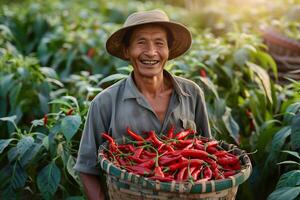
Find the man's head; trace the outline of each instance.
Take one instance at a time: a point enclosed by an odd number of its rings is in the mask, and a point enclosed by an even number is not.
[[[135,27],[131,32],[125,43],[124,54],[125,59],[130,61],[134,69],[135,73],[140,75],[144,77],[152,77],[157,75],[161,73],[169,57],[169,46],[171,42],[169,38],[168,42],[168,32],[163,26],[155,24],[146,24]]]
[[[181,55],[189,49],[192,40],[190,31],[182,24],[170,21],[167,15],[163,11],[157,10],[153,10],[151,11],[147,11],[137,12],[130,15],[125,22],[122,28],[113,33],[108,39],[106,44],[106,48],[109,53],[124,60],[130,59],[124,55],[125,51],[124,50],[128,48],[133,34],[139,27],[152,26],[159,27],[166,31],[167,44],[169,51],[169,57],[166,59],[170,60],[175,58]]]

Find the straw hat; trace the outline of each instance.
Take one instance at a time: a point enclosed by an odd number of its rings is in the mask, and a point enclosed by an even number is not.
[[[106,48],[108,52],[112,55],[127,61],[123,53],[125,46],[123,42],[123,38],[126,32],[130,29],[136,27],[140,25],[149,24],[158,24],[163,26],[167,28],[171,33],[173,37],[172,45],[169,49],[169,60],[173,59],[181,55],[189,49],[191,45],[192,39],[190,31],[183,25],[179,23],[170,21],[166,13],[160,10],[153,10],[149,11],[143,11],[134,13],[129,16],[125,22],[122,28],[113,33],[108,39],[106,43]]]

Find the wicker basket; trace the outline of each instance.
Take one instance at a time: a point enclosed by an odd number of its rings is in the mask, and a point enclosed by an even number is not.
[[[166,182],[154,181],[144,177],[131,173],[119,168],[100,154],[99,155],[100,168],[105,172],[109,198],[112,200],[133,200],[140,199],[144,200],[157,199],[161,200],[174,199],[186,199],[193,200],[191,199],[212,200],[234,200],[238,189],[238,186],[249,178],[252,170],[252,166],[249,158],[244,152],[233,145],[230,145],[224,142],[220,142],[220,144],[224,149],[228,150],[232,149],[233,154],[238,155],[242,155],[240,159],[243,169],[237,174],[228,178],[220,180],[214,180],[193,184],[189,182],[179,183],[174,181],[172,182]],[[100,147],[99,151],[101,151],[105,145]]]

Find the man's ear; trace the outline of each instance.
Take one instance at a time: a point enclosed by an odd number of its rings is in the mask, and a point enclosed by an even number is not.
[[[129,59],[129,55],[128,48],[124,47],[123,46],[123,52],[124,56],[128,61]]]

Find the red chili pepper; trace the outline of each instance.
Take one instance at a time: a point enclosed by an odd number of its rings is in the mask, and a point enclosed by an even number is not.
[[[112,149],[114,151],[118,149],[116,144],[113,138],[106,133],[102,133],[102,137],[104,138],[109,142],[110,146]]]
[[[221,150],[214,153],[214,155],[218,157],[220,157],[225,156],[228,152],[224,150]]]
[[[123,152],[127,153],[131,153],[135,152],[135,147],[133,145],[129,144],[125,144],[121,145],[118,145],[118,148]]]
[[[170,129],[168,131],[167,136],[169,139],[173,139],[174,135],[174,132],[175,128],[173,124]]]
[[[217,162],[208,157],[206,158],[203,159],[203,160],[210,165],[211,169],[214,169],[218,167]]]
[[[206,149],[210,147],[217,147],[218,143],[218,141],[214,140],[212,141],[210,141],[206,143],[205,144]]]
[[[193,143],[192,143],[188,145],[181,150],[188,150],[193,148]]]
[[[127,165],[127,162],[118,156],[116,158],[120,165],[120,166],[124,166],[123,167]]]
[[[94,48],[89,48],[88,53],[87,51],[87,55],[90,59],[91,58],[95,55],[95,51],[96,52]]]
[[[216,168],[212,170],[214,178],[216,179],[214,180],[223,179],[224,177],[221,172],[220,172],[218,168]]]
[[[129,129],[131,128],[127,127],[127,132],[131,137],[137,141],[144,141],[143,137],[142,137],[136,133]]]
[[[153,167],[155,163],[154,159],[151,159],[149,160],[138,165],[138,166],[143,167],[150,169]]]
[[[209,180],[211,179],[213,174],[211,169],[207,166],[205,168],[204,166],[203,173],[203,177]]]
[[[177,134],[175,138],[179,140],[182,139],[183,139],[188,136],[192,134],[195,134],[195,131],[191,129],[187,129],[187,130],[182,131]]]
[[[187,166],[182,168],[181,168],[177,175],[177,179],[175,180],[180,181],[184,181],[184,176],[187,170]]]
[[[143,163],[149,160],[150,159],[143,159],[132,156],[128,156],[128,160],[129,159],[135,162],[136,163]]]
[[[158,148],[157,150],[160,154],[164,152],[165,146],[165,144],[161,144]]]
[[[152,130],[148,132],[147,132],[149,136],[150,137],[146,140],[149,141],[156,147],[160,147],[160,146],[165,144],[159,140],[156,136],[155,132]]]
[[[73,113],[74,109],[72,108],[68,110],[66,114],[67,115],[71,115]]]
[[[252,120],[251,118],[249,123],[250,123],[249,127],[250,125],[250,129],[251,133],[253,131],[255,131],[255,126],[253,118]]]
[[[204,145],[200,143],[197,142],[195,143],[194,144],[195,149],[202,150],[204,151],[205,149]]]
[[[157,156],[157,154],[156,153],[150,152],[144,149],[144,151],[142,153],[149,157],[153,158]]]
[[[182,150],[181,155],[187,158],[189,157],[198,158],[202,158],[202,159],[207,157],[210,155],[206,152],[201,150],[187,149],[186,150]]]
[[[189,166],[187,165],[194,166],[201,166],[204,162],[202,160],[198,159],[193,159],[189,160],[184,160],[178,163],[173,164],[166,168],[166,169],[170,171],[175,171],[173,170],[179,169],[185,167]]]
[[[188,145],[193,144],[194,140],[195,139],[188,139],[184,140],[179,140],[172,143],[174,146],[181,149],[187,146]]]
[[[160,166],[156,166],[154,170],[154,176],[160,177],[164,177],[164,174]]]
[[[252,117],[252,112],[248,109],[246,109],[246,115],[250,120]]]
[[[230,165],[231,169],[236,170],[240,170],[241,168],[240,162]]]
[[[207,148],[206,151],[211,154],[213,154],[219,151],[218,150],[216,147],[211,146]]]
[[[175,152],[175,150],[171,147],[173,146],[171,146],[167,144],[166,143],[165,148],[168,152]]]
[[[200,76],[206,78],[204,77],[208,77],[207,76],[206,72],[204,68],[201,68],[200,71]]]
[[[133,157],[138,158],[139,158],[143,150],[143,148],[136,148],[134,153]]]
[[[224,165],[233,165],[239,163],[239,159],[237,157],[227,156],[221,156],[223,157],[218,157],[217,161],[218,161],[219,164]]]
[[[203,168],[203,166],[199,167],[201,168],[196,168],[192,173],[191,175],[194,181],[198,180],[199,175],[201,172]]]
[[[48,116],[45,114],[43,119],[44,125],[45,127],[47,124],[48,120]]]
[[[170,157],[167,155],[165,156],[163,156],[159,158],[159,164],[163,166],[168,165],[175,162],[181,158],[183,156],[179,155],[174,157]]]
[[[189,173],[192,174],[192,172],[196,170],[198,167],[194,166],[193,166],[189,168]]]

